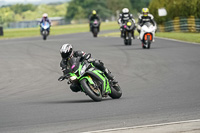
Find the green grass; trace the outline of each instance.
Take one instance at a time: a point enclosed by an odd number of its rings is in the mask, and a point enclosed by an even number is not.
[[[200,43],[200,33],[186,33],[172,32],[159,32],[155,34],[157,35],[155,36],[161,37],[175,39],[183,41],[191,42]]]
[[[157,32],[155,36],[160,37],[168,38],[173,39],[184,41],[191,42],[200,43],[200,33],[187,33],[171,32]],[[116,37],[120,37],[120,31],[118,32],[114,32],[103,34],[100,36],[109,37],[109,36]],[[137,36],[139,35],[137,31],[135,31],[135,35]]]
[[[40,31],[39,33],[40,27],[36,27],[38,28],[34,28],[16,29],[5,29],[4,32],[4,36],[0,36],[0,39],[14,38],[27,37],[40,36]],[[51,29],[51,35],[55,35],[66,34],[84,32],[89,32],[89,24],[76,24],[74,25],[70,25],[56,26],[52,26]],[[155,36],[160,37],[175,39],[189,42],[193,42],[200,43],[200,33],[187,33],[169,32],[159,32],[155,34],[157,35]],[[119,29],[119,24],[118,26],[117,22],[106,22],[108,23],[103,22],[101,25],[101,30],[110,30]],[[118,32],[113,32],[99,35],[102,36],[111,36],[120,37],[120,31]],[[136,31],[135,30],[135,35],[138,36],[138,32]]]
[[[36,27],[38,28],[33,28],[17,29],[5,29],[4,32],[4,36],[0,36],[0,39],[14,38],[27,37],[40,36],[40,27]],[[89,24],[76,24],[74,25],[70,25],[56,26],[52,26],[51,29],[51,33],[49,34],[54,35],[67,34],[74,33],[85,32],[89,32]],[[101,25],[101,30],[109,30],[118,29],[119,27],[117,23],[118,22],[107,22],[106,24],[104,21]]]

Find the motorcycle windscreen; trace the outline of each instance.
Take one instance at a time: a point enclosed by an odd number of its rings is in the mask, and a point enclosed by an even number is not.
[[[147,22],[143,24],[146,25],[148,27],[150,27],[152,24],[150,22]]]
[[[73,57],[71,58],[70,58],[68,62],[69,64],[69,66],[72,72],[73,72],[77,70],[78,70],[80,61],[80,57]]]

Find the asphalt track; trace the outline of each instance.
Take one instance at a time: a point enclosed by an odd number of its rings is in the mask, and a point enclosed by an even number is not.
[[[147,50],[142,49],[141,45],[139,40],[134,40],[132,46],[124,46],[122,38],[104,37],[93,38],[90,32],[65,35],[51,36],[44,42],[41,37],[26,38],[22,39],[0,40],[0,133],[33,133],[37,132],[46,133],[74,133],[125,127],[164,123],[200,119],[200,45],[160,39],[157,38],[153,44],[151,49]],[[115,100],[107,98],[100,102],[93,102],[89,97],[82,93],[73,93],[65,81],[61,82],[56,81],[61,74],[59,65],[60,61],[59,49],[63,43],[70,43],[74,45],[74,49],[92,53],[92,57],[102,60],[107,67],[112,71],[121,86],[123,93],[121,99]]]

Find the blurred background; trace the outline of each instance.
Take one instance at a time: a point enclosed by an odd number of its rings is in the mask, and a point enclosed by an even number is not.
[[[140,12],[143,7],[148,7],[151,13],[154,17],[158,25],[159,31],[175,31],[200,32],[200,0],[122,0],[61,0],[15,0],[0,0],[0,26],[6,28],[25,28],[36,27],[38,26],[38,22],[41,18],[43,13],[48,13],[50,19],[53,25],[79,24],[88,23],[88,18],[92,10],[96,10],[100,17],[102,21],[116,21],[120,12],[122,8],[127,7],[133,15],[136,22]],[[159,16],[159,9],[165,9],[167,14]]]

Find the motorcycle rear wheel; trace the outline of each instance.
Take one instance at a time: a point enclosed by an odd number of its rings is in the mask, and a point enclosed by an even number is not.
[[[122,96],[122,92],[120,87],[119,84],[117,84],[111,87],[111,93],[108,95],[113,99],[118,99]]]

